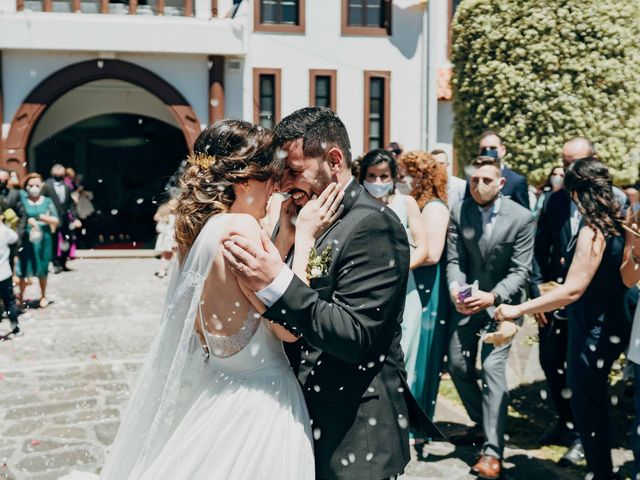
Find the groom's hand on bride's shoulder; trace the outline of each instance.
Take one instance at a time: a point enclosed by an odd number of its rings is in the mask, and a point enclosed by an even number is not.
[[[223,254],[228,268],[238,279],[253,291],[257,292],[269,286],[281,271],[284,265],[280,253],[265,232],[260,230],[260,245],[242,236],[234,235],[223,243]]]

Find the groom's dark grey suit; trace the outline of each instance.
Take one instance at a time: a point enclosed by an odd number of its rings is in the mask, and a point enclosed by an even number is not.
[[[332,244],[330,269],[327,276],[311,279],[309,287],[295,276],[280,299],[265,312],[264,316],[303,336],[299,342],[287,345],[287,354],[302,386],[313,423],[317,477],[323,479],[382,479],[402,473],[410,459],[409,444],[409,426],[433,438],[441,436],[413,398],[406,384],[403,355],[400,345],[401,325],[409,266],[409,247],[406,232],[394,213],[369,196],[353,179],[345,191],[343,216],[315,242],[319,253]]]

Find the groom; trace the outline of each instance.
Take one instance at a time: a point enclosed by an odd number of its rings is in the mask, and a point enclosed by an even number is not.
[[[313,425],[317,477],[321,479],[380,479],[394,477],[402,472],[409,461],[409,427],[431,438],[441,436],[419,407],[406,385],[403,355],[400,347],[401,323],[409,265],[409,249],[406,232],[395,215],[368,195],[350,174],[351,155],[349,138],[344,125],[334,112],[326,108],[308,107],[295,112],[281,121],[275,129],[277,146],[287,153],[285,174],[282,183],[282,190],[290,193],[297,210],[301,209],[314,194],[319,195],[333,180],[345,190],[342,216],[316,242],[317,253],[331,252],[326,275],[310,278],[310,287],[294,275],[270,246],[266,253],[252,254],[263,249],[237,236],[230,249],[238,264],[230,266],[238,279],[255,292],[267,307],[264,317],[285,326],[302,339],[288,347],[288,356],[302,386]]]

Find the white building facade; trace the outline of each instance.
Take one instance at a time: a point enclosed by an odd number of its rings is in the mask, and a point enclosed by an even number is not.
[[[163,150],[164,156],[177,155],[190,149],[202,126],[223,118],[240,118],[270,126],[296,109],[309,105],[327,105],[335,110],[348,127],[354,156],[396,140],[406,149],[451,149],[451,114],[448,99],[442,96],[442,70],[446,71],[450,17],[454,2],[447,0],[214,0],[111,0],[0,0],[0,164],[21,174],[35,170],[44,174],[52,162],[67,164],[86,174],[88,183],[120,169],[124,176],[134,160],[110,167],[107,158],[127,156],[127,147],[155,158],[163,175],[177,166],[181,158],[167,158],[149,148],[156,138],[181,145]],[[150,176],[157,174],[152,158],[144,164]],[[96,162],[108,163],[103,169],[90,174]],[[146,185],[147,194],[156,187]]]

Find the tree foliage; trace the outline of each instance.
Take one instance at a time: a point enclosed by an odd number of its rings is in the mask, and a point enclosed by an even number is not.
[[[640,148],[640,0],[464,0],[457,9],[453,24],[453,38],[455,145],[459,160],[464,166],[476,155],[479,134],[488,129],[499,130],[510,153],[505,162],[537,183],[544,179],[552,167],[560,163],[562,143],[573,136],[586,136],[595,142],[599,157],[608,165],[617,183],[637,180]]]

